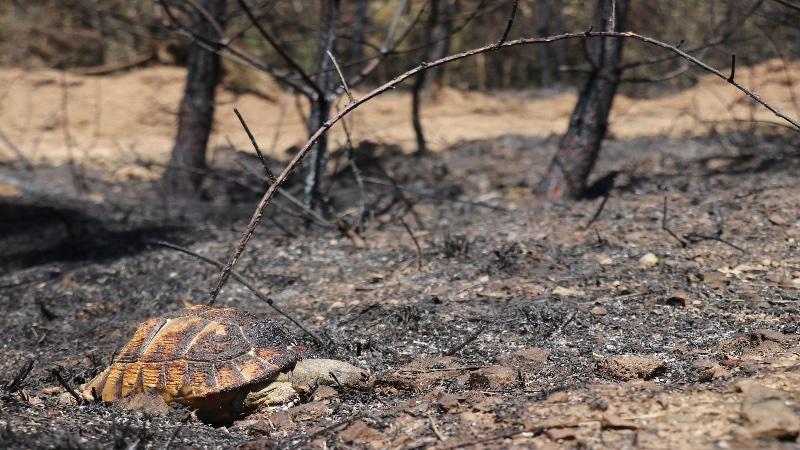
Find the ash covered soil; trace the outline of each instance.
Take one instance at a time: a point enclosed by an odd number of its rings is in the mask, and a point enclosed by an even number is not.
[[[216,305],[242,308],[279,321],[306,343],[310,353],[343,359],[376,373],[377,383],[371,392],[321,389],[296,404],[271,413],[254,413],[227,427],[210,427],[181,407],[133,409],[120,404],[77,404],[57,380],[54,370],[76,389],[105,367],[143,319],[205,301],[218,270],[187,255],[147,243],[166,239],[213,258],[226,259],[264,186],[232,161],[243,156],[219,151],[206,187],[211,201],[167,206],[148,182],[126,183],[83,172],[79,209],[5,207],[15,222],[0,237],[3,255],[0,283],[0,387],[0,448],[143,448],[294,447],[417,448],[504,447],[797,448],[800,431],[800,257],[797,250],[800,239],[800,146],[795,136],[731,135],[682,140],[645,139],[607,142],[595,174],[617,174],[610,192],[599,181],[596,199],[546,207],[533,201],[530,191],[556,146],[556,140],[513,136],[463,143],[437,155],[415,158],[388,147],[362,145],[356,152],[364,189],[359,188],[346,164],[340,164],[330,196],[346,230],[367,209],[359,234],[345,233],[328,221],[300,217],[303,212],[283,201],[268,210],[275,221],[264,221],[239,264],[239,270],[284,310],[321,337],[322,347],[232,280],[223,291]],[[37,167],[30,180],[55,192],[75,191],[73,183],[57,185],[66,168]],[[4,166],[3,171],[20,174],[18,167]]]

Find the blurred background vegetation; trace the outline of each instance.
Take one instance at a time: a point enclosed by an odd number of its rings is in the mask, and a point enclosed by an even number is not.
[[[188,40],[170,29],[158,3],[152,0],[13,0],[0,2],[0,64],[27,67],[73,68],[121,64],[152,54],[149,64],[184,64]],[[773,58],[796,58],[800,53],[800,12],[776,1],[660,0],[633,0],[627,27],[688,48],[708,47],[699,53],[710,63],[725,67],[734,52],[740,64],[747,65]],[[448,65],[435,79],[444,85],[467,89],[521,89],[533,87],[555,87],[575,84],[586,65],[584,42],[572,41],[546,46],[515,48]],[[305,68],[313,68],[316,51],[316,33],[319,28],[321,2],[306,0],[251,2],[261,21]],[[511,2],[507,0],[442,0],[440,24],[451,18],[448,53],[486,44],[502,35]],[[402,0],[366,1],[367,15],[362,37],[354,34],[360,1],[342,2],[338,57],[345,71],[353,72],[378,52]],[[572,0],[521,1],[511,37],[543,35],[586,29],[594,10],[590,2]],[[417,22],[387,60],[370,77],[368,84],[377,85],[423,60],[426,44],[424,24],[431,2],[409,1],[400,23]],[[694,76],[668,76],[680,72],[684,62],[671,59],[662,63],[644,65],[626,73],[625,93],[637,95],[688,86],[695,82]],[[229,7],[228,29],[243,33],[236,43],[264,60],[279,66],[283,61],[257,33],[239,8]],[[625,51],[625,61],[634,62],[653,58],[652,48],[632,44]],[[662,83],[641,83],[655,79]],[[758,4],[755,14],[749,13]]]

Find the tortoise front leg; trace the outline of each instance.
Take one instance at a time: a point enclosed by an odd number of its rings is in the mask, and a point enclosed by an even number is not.
[[[326,385],[335,387],[342,386],[359,389],[366,389],[371,387],[374,381],[368,372],[342,361],[330,359],[308,359],[298,362],[293,370],[282,377],[290,382],[296,391],[304,394],[310,392],[319,385]]]
[[[273,381],[258,389],[254,389],[248,393],[244,400],[244,408],[248,410],[254,410],[266,406],[273,406],[285,404],[298,399],[298,395],[290,382],[282,381]]]

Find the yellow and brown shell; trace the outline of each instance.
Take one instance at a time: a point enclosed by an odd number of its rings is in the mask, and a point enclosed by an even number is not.
[[[274,322],[234,308],[217,308],[196,306],[163,316],[150,319],[139,325],[134,335],[110,366],[85,386],[83,395],[105,401],[111,401],[153,389],[167,402],[175,401],[198,409],[207,408],[209,403],[219,408],[254,385],[267,382],[276,375],[293,367],[300,357],[300,347],[296,346],[288,332]]]

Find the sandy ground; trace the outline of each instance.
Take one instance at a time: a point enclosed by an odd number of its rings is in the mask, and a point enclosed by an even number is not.
[[[176,110],[181,96],[185,73],[182,68],[161,66],[104,77],[77,76],[50,70],[25,71],[14,68],[0,69],[0,128],[32,161],[58,164],[71,158],[98,167],[114,170],[137,158],[164,163],[173,143]],[[446,90],[423,109],[424,126],[432,149],[441,149],[464,140],[487,139],[514,133],[535,136],[547,136],[564,132],[575,98],[575,93],[497,93],[491,94]],[[712,125],[706,121],[751,120],[779,121],[776,117],[744,98],[739,91],[717,78],[704,75],[696,86],[683,92],[651,99],[635,99],[618,96],[612,113],[611,134],[622,139],[662,135],[672,137],[705,135]],[[279,159],[286,159],[285,148],[304,143],[306,132],[300,111],[306,107],[303,100],[280,94],[266,77],[251,73],[236,78],[236,82],[273,96],[272,102],[251,94],[238,95],[221,88],[211,146],[226,146],[229,138],[238,148],[249,149],[250,145],[232,111],[235,106],[242,111],[263,147]],[[410,122],[410,97],[405,92],[391,92],[359,108],[348,120],[356,141],[364,140],[399,145],[410,152],[415,143]],[[751,68],[738,68],[737,78],[779,108],[796,117],[800,114],[800,60],[787,66],[776,60]],[[340,126],[333,129],[333,143],[344,145],[344,134]],[[0,146],[0,158],[10,159],[14,156],[5,146]]]

